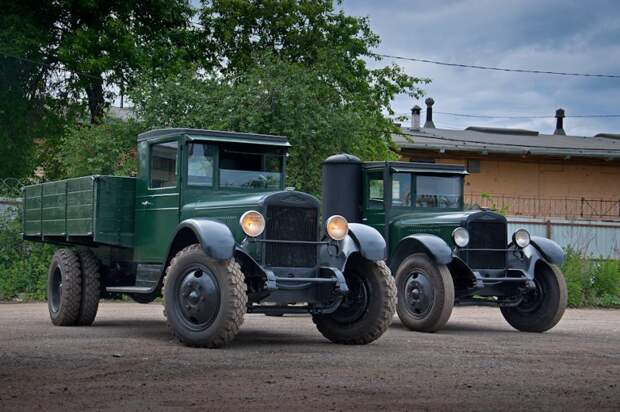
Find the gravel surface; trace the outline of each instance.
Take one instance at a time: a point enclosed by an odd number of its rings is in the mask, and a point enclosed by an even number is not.
[[[586,310],[569,310],[556,328],[544,334],[527,334],[514,331],[505,323],[498,310],[490,308],[456,308],[445,330],[434,334],[413,333],[404,329],[398,319],[381,339],[367,346],[342,346],[329,343],[315,329],[309,317],[294,316],[278,318],[248,314],[235,341],[228,348],[214,350],[183,347],[171,339],[159,304],[102,303],[94,327],[55,327],[51,325],[45,304],[0,304],[0,410],[136,410],[159,409],[186,410],[400,410],[451,409],[474,410],[504,409],[615,410],[620,409],[620,311]]]

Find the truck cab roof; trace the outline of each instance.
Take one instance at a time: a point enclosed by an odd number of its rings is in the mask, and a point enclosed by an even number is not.
[[[287,147],[291,146],[286,137],[274,135],[248,133],[225,131],[217,131],[204,129],[182,128],[166,128],[162,129],[153,129],[138,135],[138,142],[157,140],[168,137],[183,135],[187,136],[189,140],[202,140],[226,142],[266,145],[270,146]]]
[[[363,167],[367,170],[381,170],[387,167],[394,172],[408,172],[425,173],[440,174],[463,175],[467,175],[468,173],[464,166],[459,165],[443,164],[420,162],[411,162],[389,161],[385,162],[379,161],[372,161],[370,162],[364,162]]]

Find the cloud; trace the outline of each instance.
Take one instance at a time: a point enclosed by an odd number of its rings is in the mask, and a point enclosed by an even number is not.
[[[459,63],[542,70],[620,74],[620,4],[616,1],[507,1],[469,0],[432,2],[396,0],[379,2],[370,0],[345,0],[343,7],[348,14],[369,17],[371,26],[383,41],[376,52]],[[395,61],[413,75],[430,78],[434,81],[424,89],[436,100],[435,111],[495,115],[553,115],[558,106],[566,109],[567,114],[619,114],[620,79],[603,79],[524,74],[453,68],[413,62]],[[507,127],[524,127],[551,134],[554,128],[554,119],[500,119],[494,120],[462,118],[436,114],[437,127],[463,128],[471,124]],[[602,131],[620,133],[620,119],[567,118],[564,123],[568,134],[591,136]],[[404,96],[398,96],[393,103],[397,113],[408,113],[415,102]]]

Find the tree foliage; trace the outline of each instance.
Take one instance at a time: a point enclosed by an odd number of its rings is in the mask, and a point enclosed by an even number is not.
[[[150,127],[195,127],[286,135],[293,145],[288,164],[288,182],[302,190],[318,193],[321,161],[330,154],[347,151],[368,159],[385,159],[391,157],[391,134],[397,130],[385,115],[392,114],[391,101],[399,93],[418,97],[423,93],[417,85],[428,80],[410,77],[395,65],[369,67],[368,60],[374,59],[370,49],[378,45],[379,37],[371,31],[367,19],[349,16],[337,10],[332,0],[302,1],[235,1],[213,0],[204,2],[199,14],[202,25],[199,48],[203,51],[195,66],[155,81],[146,76],[133,91],[132,100],[136,103],[139,117]]]
[[[9,57],[21,62],[33,62],[38,65],[34,75],[40,77],[39,89],[55,96],[70,98],[74,101],[86,100],[92,123],[102,120],[106,104],[115,94],[115,90],[131,87],[134,76],[139,71],[154,70],[191,54],[191,32],[187,30],[192,11],[187,0],[151,0],[147,1],[129,0],[100,1],[84,0],[26,0],[12,3],[3,11],[5,20],[12,23],[1,28],[2,37],[20,43],[29,44],[33,43],[37,46],[34,58],[30,57],[22,47]],[[22,30],[25,23],[30,30]]]

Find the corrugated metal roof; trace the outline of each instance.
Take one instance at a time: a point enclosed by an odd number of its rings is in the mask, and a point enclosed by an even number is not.
[[[443,150],[456,152],[490,153],[539,156],[580,157],[615,159],[620,159],[620,140],[614,138],[540,134],[536,135],[519,133],[509,134],[505,128],[501,133],[484,132],[476,130],[459,130],[432,128],[423,128],[418,131],[414,131],[409,128],[401,128],[402,133],[393,135],[393,141],[402,148],[434,150]]]

